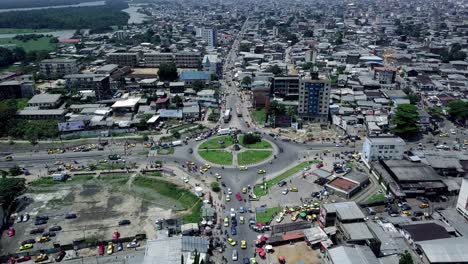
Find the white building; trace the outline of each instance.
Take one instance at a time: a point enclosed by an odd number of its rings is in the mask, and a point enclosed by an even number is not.
[[[461,186],[457,202],[457,206],[456,207],[457,211],[463,215],[467,220],[468,218],[468,179],[466,178],[464,178]]]
[[[399,137],[391,136],[382,136],[380,137],[366,137],[363,144],[362,155],[363,160],[367,163],[380,159],[389,160],[402,160],[406,145],[405,141]]]
[[[50,79],[54,79],[63,77],[64,75],[77,73],[79,70],[78,63],[76,59],[45,59],[47,60],[42,60],[40,63],[40,73],[46,76],[46,78]]]

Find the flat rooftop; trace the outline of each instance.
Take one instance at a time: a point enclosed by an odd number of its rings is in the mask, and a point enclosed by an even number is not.
[[[326,184],[328,185],[344,191],[349,191],[357,187],[359,185],[357,184],[344,178],[338,177]]]
[[[468,239],[464,237],[455,237],[453,238],[440,239],[434,240],[421,242],[417,243],[421,248],[424,253],[430,262],[431,263],[468,263],[468,252],[467,247],[468,243]]]
[[[395,177],[400,181],[437,181],[442,179],[433,168],[423,163],[412,162],[405,160],[386,160],[382,161],[385,166],[383,167],[387,167],[393,175]]]

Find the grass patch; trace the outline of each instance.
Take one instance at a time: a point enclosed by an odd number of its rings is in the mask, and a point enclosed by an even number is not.
[[[153,172],[145,174],[145,175],[155,177],[162,177],[162,173],[158,171],[154,172]]]
[[[242,166],[242,165],[246,165],[258,163],[266,159],[272,155],[272,151],[256,150],[248,150],[238,154],[238,164]]]
[[[50,186],[55,185],[60,183],[58,181],[54,181],[52,177],[42,177],[38,179],[31,182],[31,186]]]
[[[148,155],[149,153],[149,151],[147,150],[143,150],[145,151],[141,151],[137,152],[137,155],[144,156]]]
[[[56,44],[54,43],[50,43],[50,37],[41,37],[43,38],[39,38],[36,40],[31,40],[24,42],[16,39],[10,38],[0,38],[0,45],[12,45],[12,47],[20,47],[24,48],[26,52],[31,51],[36,51],[43,50],[50,51],[55,50],[56,46]]]
[[[0,34],[32,34],[37,33],[52,32],[56,30],[52,29],[33,29],[15,28],[0,28]]]
[[[374,194],[368,198],[366,202],[368,203],[372,203],[385,200],[385,194],[381,193],[376,193]]]
[[[158,149],[157,152],[158,155],[170,155],[174,154],[174,148],[166,148],[164,149]]]
[[[74,183],[83,183],[91,180],[95,177],[91,175],[75,175],[68,179],[67,182]]]
[[[272,217],[282,210],[280,207],[276,207],[272,208],[267,208],[265,212],[257,213],[256,214],[256,221],[264,223],[269,222],[272,220]]]
[[[267,141],[263,140],[260,142],[259,142],[252,144],[248,144],[248,145],[243,143],[243,139],[244,135],[242,135],[239,137],[239,141],[242,146],[246,148],[253,149],[271,149],[272,147],[272,145]]]
[[[256,124],[261,124],[262,126],[265,122],[266,116],[266,110],[264,109],[259,109],[257,110],[251,111],[251,116],[253,120]]]
[[[212,163],[222,165],[231,165],[233,157],[231,153],[223,150],[199,150],[198,154],[204,159]]]
[[[122,181],[126,182],[129,179],[130,175],[131,174],[104,174],[99,176],[99,180],[104,181]]]
[[[227,135],[223,136],[221,136],[215,137],[206,141],[200,145],[199,149],[220,149],[225,148],[229,146],[233,145],[233,141],[231,136]],[[223,141],[225,143],[221,144],[219,143],[219,141]]]
[[[253,191],[254,194],[259,197],[264,196],[266,196],[268,194],[268,190],[264,188],[262,188],[263,184],[258,184],[254,186]]]
[[[312,164],[318,163],[321,162],[317,160],[314,160],[310,161],[306,161],[299,164],[291,168],[279,175],[272,179],[265,182],[266,188],[265,190],[262,190],[259,185],[254,186],[254,193],[258,196],[264,196],[268,193],[268,189],[280,182],[297,173],[304,169]]]
[[[178,132],[182,131],[180,130],[188,129],[193,127],[197,127],[199,125],[195,124],[185,124],[169,129],[169,133],[171,133],[171,134],[177,131]]]
[[[133,184],[137,186],[150,189],[155,191],[162,195],[178,201],[187,210],[191,212],[183,217],[184,221],[189,222],[199,222],[201,219],[201,211],[202,201],[196,195],[192,193],[188,190],[180,187],[172,183],[165,181],[157,179],[144,177],[138,177],[134,180]]]

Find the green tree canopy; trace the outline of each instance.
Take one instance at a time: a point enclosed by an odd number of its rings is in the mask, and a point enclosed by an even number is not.
[[[401,256],[399,260],[399,264],[413,264],[414,262],[411,255],[408,251],[404,251],[406,252]]]
[[[177,106],[178,107],[182,106],[183,104],[182,98],[178,95],[175,95],[171,100],[171,102]]]
[[[392,131],[396,134],[403,136],[410,136],[416,134],[419,130],[418,124],[419,120],[419,116],[418,111],[416,106],[409,104],[402,104],[397,107],[394,117],[391,120],[392,127]]]
[[[205,83],[203,81],[199,80],[195,80],[192,84],[192,86],[196,93],[197,92],[198,92],[204,89],[205,89]]]
[[[459,121],[463,123],[467,120],[468,116],[468,102],[467,102],[460,100],[453,100],[448,103],[448,113],[452,119]]]
[[[275,75],[283,74],[282,73],[283,71],[282,70],[278,65],[274,65],[269,67],[266,69],[266,72],[270,72],[274,74]]]
[[[163,81],[176,81],[178,78],[177,68],[175,64],[174,63],[170,63],[168,64],[161,64],[159,68],[158,75],[160,80]]]
[[[0,203],[2,203],[6,206],[7,206],[13,202],[16,197],[20,195],[25,189],[25,179],[23,178],[0,178]]]
[[[261,136],[256,134],[248,133],[250,134],[245,134],[243,137],[242,143],[246,145],[254,144],[260,142],[261,142]]]
[[[241,84],[246,86],[250,86],[252,82],[252,78],[250,76],[246,76],[242,79]]]

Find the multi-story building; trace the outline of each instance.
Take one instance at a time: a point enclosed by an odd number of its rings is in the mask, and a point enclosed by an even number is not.
[[[212,73],[210,74],[215,74],[219,76],[222,74],[222,65],[221,61],[218,56],[219,55],[213,54],[208,54],[206,55],[205,55],[202,62],[203,66],[203,70]]]
[[[197,35],[201,37],[202,40],[206,43],[208,47],[216,47],[217,45],[217,30],[214,28],[199,28],[197,34]]]
[[[369,136],[364,139],[362,153],[362,157],[364,161],[369,162],[381,159],[388,160],[402,160],[406,145],[405,141],[399,137],[393,136],[383,136],[373,137]]]
[[[8,81],[0,82],[0,99],[15,99],[33,96],[35,91],[34,83],[31,81],[21,81],[11,80],[13,81]]]
[[[78,63],[76,59],[47,59],[40,62],[40,73],[48,79],[57,79],[69,74],[76,74],[79,70]]]
[[[468,178],[464,178],[460,189],[456,207],[457,211],[461,214],[467,219],[468,219]]]
[[[277,76],[272,79],[272,90],[273,94],[277,97],[287,98],[293,100],[297,100],[299,95],[299,92],[300,80],[299,76]]]
[[[381,84],[390,84],[395,83],[397,68],[393,67],[375,67],[374,70],[374,79],[376,79]]]
[[[172,53],[150,52],[152,53],[144,53],[143,56],[144,63],[146,67],[158,67],[162,64],[165,64],[174,63],[174,54]]]
[[[122,53],[109,53],[107,56],[107,61],[112,64],[116,64],[120,66],[125,66],[134,67],[138,65],[138,54],[136,53],[130,53],[124,52]]]
[[[328,118],[330,95],[330,83],[328,80],[316,78],[310,79],[300,79],[299,96],[299,101],[298,112],[301,117],[305,119],[310,121],[322,123],[326,123]]]
[[[199,52],[195,52],[181,51],[174,54],[174,59],[175,63],[178,68],[197,68],[200,66],[201,60],[201,53]]]
[[[110,80],[109,76],[105,75],[97,74],[75,74],[71,75],[67,75],[64,77],[66,81],[66,85],[67,89],[72,90],[94,90],[97,100],[107,99],[111,97]]]

